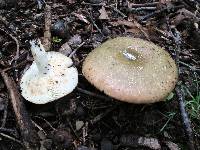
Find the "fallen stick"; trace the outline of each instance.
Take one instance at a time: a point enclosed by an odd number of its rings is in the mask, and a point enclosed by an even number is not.
[[[8,92],[10,96],[12,106],[15,113],[17,124],[18,124],[25,148],[28,150],[37,150],[39,145],[39,139],[37,134],[34,128],[30,118],[26,110],[23,102],[17,89],[16,83],[14,82],[12,78],[8,76],[8,74],[3,71],[0,71],[1,75],[7,88]]]
[[[187,145],[188,143],[189,150],[195,150],[194,142],[193,133],[191,126],[190,120],[188,116],[188,114],[185,107],[185,97],[182,90],[181,86],[177,85],[177,87],[175,89],[177,96],[178,96],[179,106],[181,116],[185,133],[188,138]],[[175,33],[173,34],[170,28],[170,34],[171,32],[172,38],[173,38],[176,45],[176,62],[178,69],[179,77],[180,75],[180,67],[179,69],[180,60],[179,60],[181,49],[181,43],[182,45],[181,40],[182,42],[181,37],[181,36],[178,30],[175,29]]]
[[[51,15],[52,17],[51,12],[51,6],[47,5],[46,4],[45,11],[45,16],[44,14],[45,18],[45,28],[43,42],[44,47],[46,51],[50,51],[51,47]]]
[[[188,138],[188,146],[190,150],[195,150],[194,145],[193,131],[192,130],[191,125],[187,112],[185,108],[185,97],[184,95],[181,87],[177,86],[175,90],[178,97],[180,110],[183,124],[184,128]]]

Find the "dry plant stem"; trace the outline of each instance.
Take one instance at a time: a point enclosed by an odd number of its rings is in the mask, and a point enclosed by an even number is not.
[[[77,90],[81,93],[94,97],[108,101],[111,101],[113,99],[102,95],[100,95],[95,93],[84,89],[78,87]]]
[[[116,7],[112,6],[109,7],[111,8],[116,12],[119,14],[124,18],[128,17],[118,9]]]
[[[17,69],[27,64],[27,62],[32,62],[32,60],[26,60],[22,62],[13,66],[6,68],[2,71],[6,72],[9,71],[12,69]]]
[[[169,8],[164,8],[160,10],[157,10],[145,16],[140,19],[141,22],[146,21],[147,21],[152,18],[157,16],[162,13],[167,12],[169,13],[169,11],[175,11],[184,7],[183,5],[178,5],[180,6],[176,6]]]
[[[94,4],[92,3],[83,2],[80,4],[84,5],[97,6],[102,6],[106,4],[102,3]]]
[[[2,71],[1,70],[1,75],[3,79],[8,90],[9,96],[10,94],[11,103],[13,107],[18,125],[20,129],[21,134],[25,148],[28,150],[37,150],[38,148],[37,146],[39,145],[38,141],[38,137],[35,130],[34,129],[30,118],[26,110],[23,102],[20,97],[20,95],[17,89],[17,87],[15,83],[12,78],[8,76],[8,74]]]
[[[18,143],[19,144],[23,146],[21,142],[21,141],[18,140],[13,137],[10,136],[3,133],[0,133],[0,135],[6,138]]]
[[[77,108],[77,106],[75,100],[76,99],[70,99],[70,108],[68,110],[64,111],[65,112],[61,115],[65,115],[68,116],[73,114],[73,112],[74,114]]]
[[[156,6],[160,3],[158,2],[151,2],[151,3],[137,4],[130,4],[131,7],[149,7]]]
[[[16,37],[15,37],[11,34],[7,32],[2,29],[0,29],[0,31],[4,32],[6,34],[12,39],[15,41],[16,45],[16,52],[14,60],[16,61],[18,59],[19,55],[19,42]]]
[[[130,8],[129,10],[132,12],[144,11],[145,10],[153,11],[157,9],[156,7],[139,7],[137,8]]]
[[[67,118],[67,122],[69,123],[69,126],[72,132],[75,136],[78,140],[79,139],[79,135],[78,135],[73,127],[73,126],[69,118]]]
[[[115,109],[117,108],[118,104],[113,107],[111,108],[108,108],[105,112],[98,115],[92,119],[90,120],[90,124],[94,125],[95,124],[100,121],[100,120],[106,116]]]
[[[193,133],[192,130],[189,117],[188,118],[188,114],[185,107],[185,98],[183,94],[182,89],[181,87],[177,86],[175,89],[176,93],[178,97],[179,103],[179,107],[183,123],[186,134],[188,137],[188,146],[190,150],[195,150],[194,145]],[[170,32],[173,38],[176,45],[176,61],[178,69],[179,69],[179,59],[181,48],[180,49],[181,41],[181,36],[179,32],[175,29],[175,34],[173,34],[171,30],[170,28]]]
[[[80,48],[86,43],[84,42],[83,42],[79,45],[78,46],[69,56],[69,58],[72,58],[75,54],[79,48]]]
[[[13,60],[14,61],[14,65],[18,64],[17,63],[17,59],[18,61],[20,51],[19,48],[19,42],[16,37],[15,37],[11,34],[1,29],[0,30],[9,36],[10,36],[10,38],[14,40],[16,44],[16,52],[15,56]],[[19,70],[15,69],[14,75],[18,81],[18,71]]]
[[[4,128],[6,124],[7,117],[8,111],[8,100],[9,99],[5,98],[5,106],[3,116],[2,123],[0,128]]]
[[[49,51],[51,48],[51,6],[47,5],[46,4],[45,11],[45,26],[44,37],[43,44],[46,51]]]
[[[96,28],[101,35],[103,35],[102,31],[101,30],[97,25],[94,20],[92,16],[92,12],[91,9],[89,13],[88,11],[89,18],[94,27]]]
[[[188,137],[188,145],[190,150],[195,150],[194,145],[194,141],[193,134],[189,118],[186,110],[185,109],[185,98],[183,94],[182,88],[178,86],[177,85],[176,90],[175,88],[178,97],[180,110],[181,114],[184,127],[186,131],[186,133]]]

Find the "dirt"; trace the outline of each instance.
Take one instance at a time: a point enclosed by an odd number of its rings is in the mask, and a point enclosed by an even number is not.
[[[73,56],[74,65],[78,68],[79,74],[79,81],[78,86],[70,95],[51,103],[43,105],[36,105],[23,100],[39,137],[40,145],[36,146],[43,150],[70,149],[88,150],[95,149],[109,150],[116,149],[120,150],[135,149],[174,149],[178,147],[184,150],[188,149],[188,141],[180,115],[178,99],[174,90],[172,98],[164,102],[146,105],[137,105],[125,103],[112,99],[89,84],[82,74],[81,69],[82,63],[89,52],[108,39],[120,36],[128,36],[140,38],[151,41],[165,48],[175,60],[177,57],[177,44],[173,36],[179,34],[181,39],[179,60],[181,61],[179,66],[180,72],[179,84],[183,85],[194,96],[198,91],[197,81],[200,81],[200,28],[199,30],[200,22],[199,1],[183,0],[169,1],[161,0],[157,3],[150,0],[121,0],[117,1],[113,0],[109,1],[105,0],[55,0],[46,2],[51,8],[51,18],[52,24],[51,51],[58,51],[64,43],[68,47],[59,51],[67,55],[77,49]],[[10,0],[9,3],[4,0],[0,0],[0,43],[0,70],[9,68],[8,73],[14,80],[20,92],[19,83],[20,79],[25,69],[29,67],[33,59],[31,54],[29,40],[36,38],[43,39],[45,28],[45,16],[44,18],[45,5],[43,0],[32,1],[18,0]],[[2,78],[0,78],[0,149],[5,150],[9,150],[24,149],[22,138],[12,107],[7,89]],[[193,118],[189,112],[194,136],[195,149],[200,149],[200,117]],[[152,141],[151,144],[143,142],[139,143],[139,139]],[[186,101],[191,99],[189,94],[185,91]]]

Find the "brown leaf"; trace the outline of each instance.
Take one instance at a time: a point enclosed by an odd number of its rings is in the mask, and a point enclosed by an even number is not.
[[[138,144],[142,146],[149,147],[151,149],[156,150],[160,150],[161,148],[160,144],[159,143],[158,139],[154,138],[140,137],[138,140]]]
[[[167,145],[170,150],[180,150],[179,146],[176,144],[170,141],[165,141],[166,146]]]
[[[59,52],[66,56],[70,56],[69,55],[72,51],[72,50],[68,43],[67,42],[63,44],[59,50]]]
[[[127,27],[128,27],[127,32],[129,32],[133,33],[135,37],[139,38],[143,38],[142,37],[147,39],[150,40],[149,33],[148,34],[148,29],[139,24],[137,21],[132,21],[122,20],[118,20],[114,22],[110,22],[110,24],[114,26],[123,25]]]
[[[75,13],[72,14],[75,16],[80,20],[88,24],[89,24],[89,22],[86,18],[86,17],[81,14]]]
[[[190,11],[184,8],[183,8],[178,11],[178,15],[175,16],[173,20],[174,25],[176,25],[176,26],[180,24],[185,19],[190,19],[194,21],[195,22],[199,22],[200,20],[197,16],[196,18],[196,15]]]
[[[123,25],[129,27],[134,27],[135,26],[133,22],[125,20],[118,20],[114,22],[110,22],[110,24],[114,26]]]
[[[68,0],[66,1],[70,4],[73,4],[77,1],[75,0]]]

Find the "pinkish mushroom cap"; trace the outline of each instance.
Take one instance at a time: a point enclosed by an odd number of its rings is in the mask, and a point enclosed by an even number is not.
[[[97,48],[92,51],[86,58],[83,64],[82,72],[86,79],[97,88],[102,91],[106,94],[116,99],[127,102],[140,104],[141,103],[152,103],[165,100],[168,95],[174,88],[178,78],[178,74],[177,67],[174,60],[171,57],[164,49],[158,46],[151,42],[136,38],[124,37],[119,37],[107,41]]]

